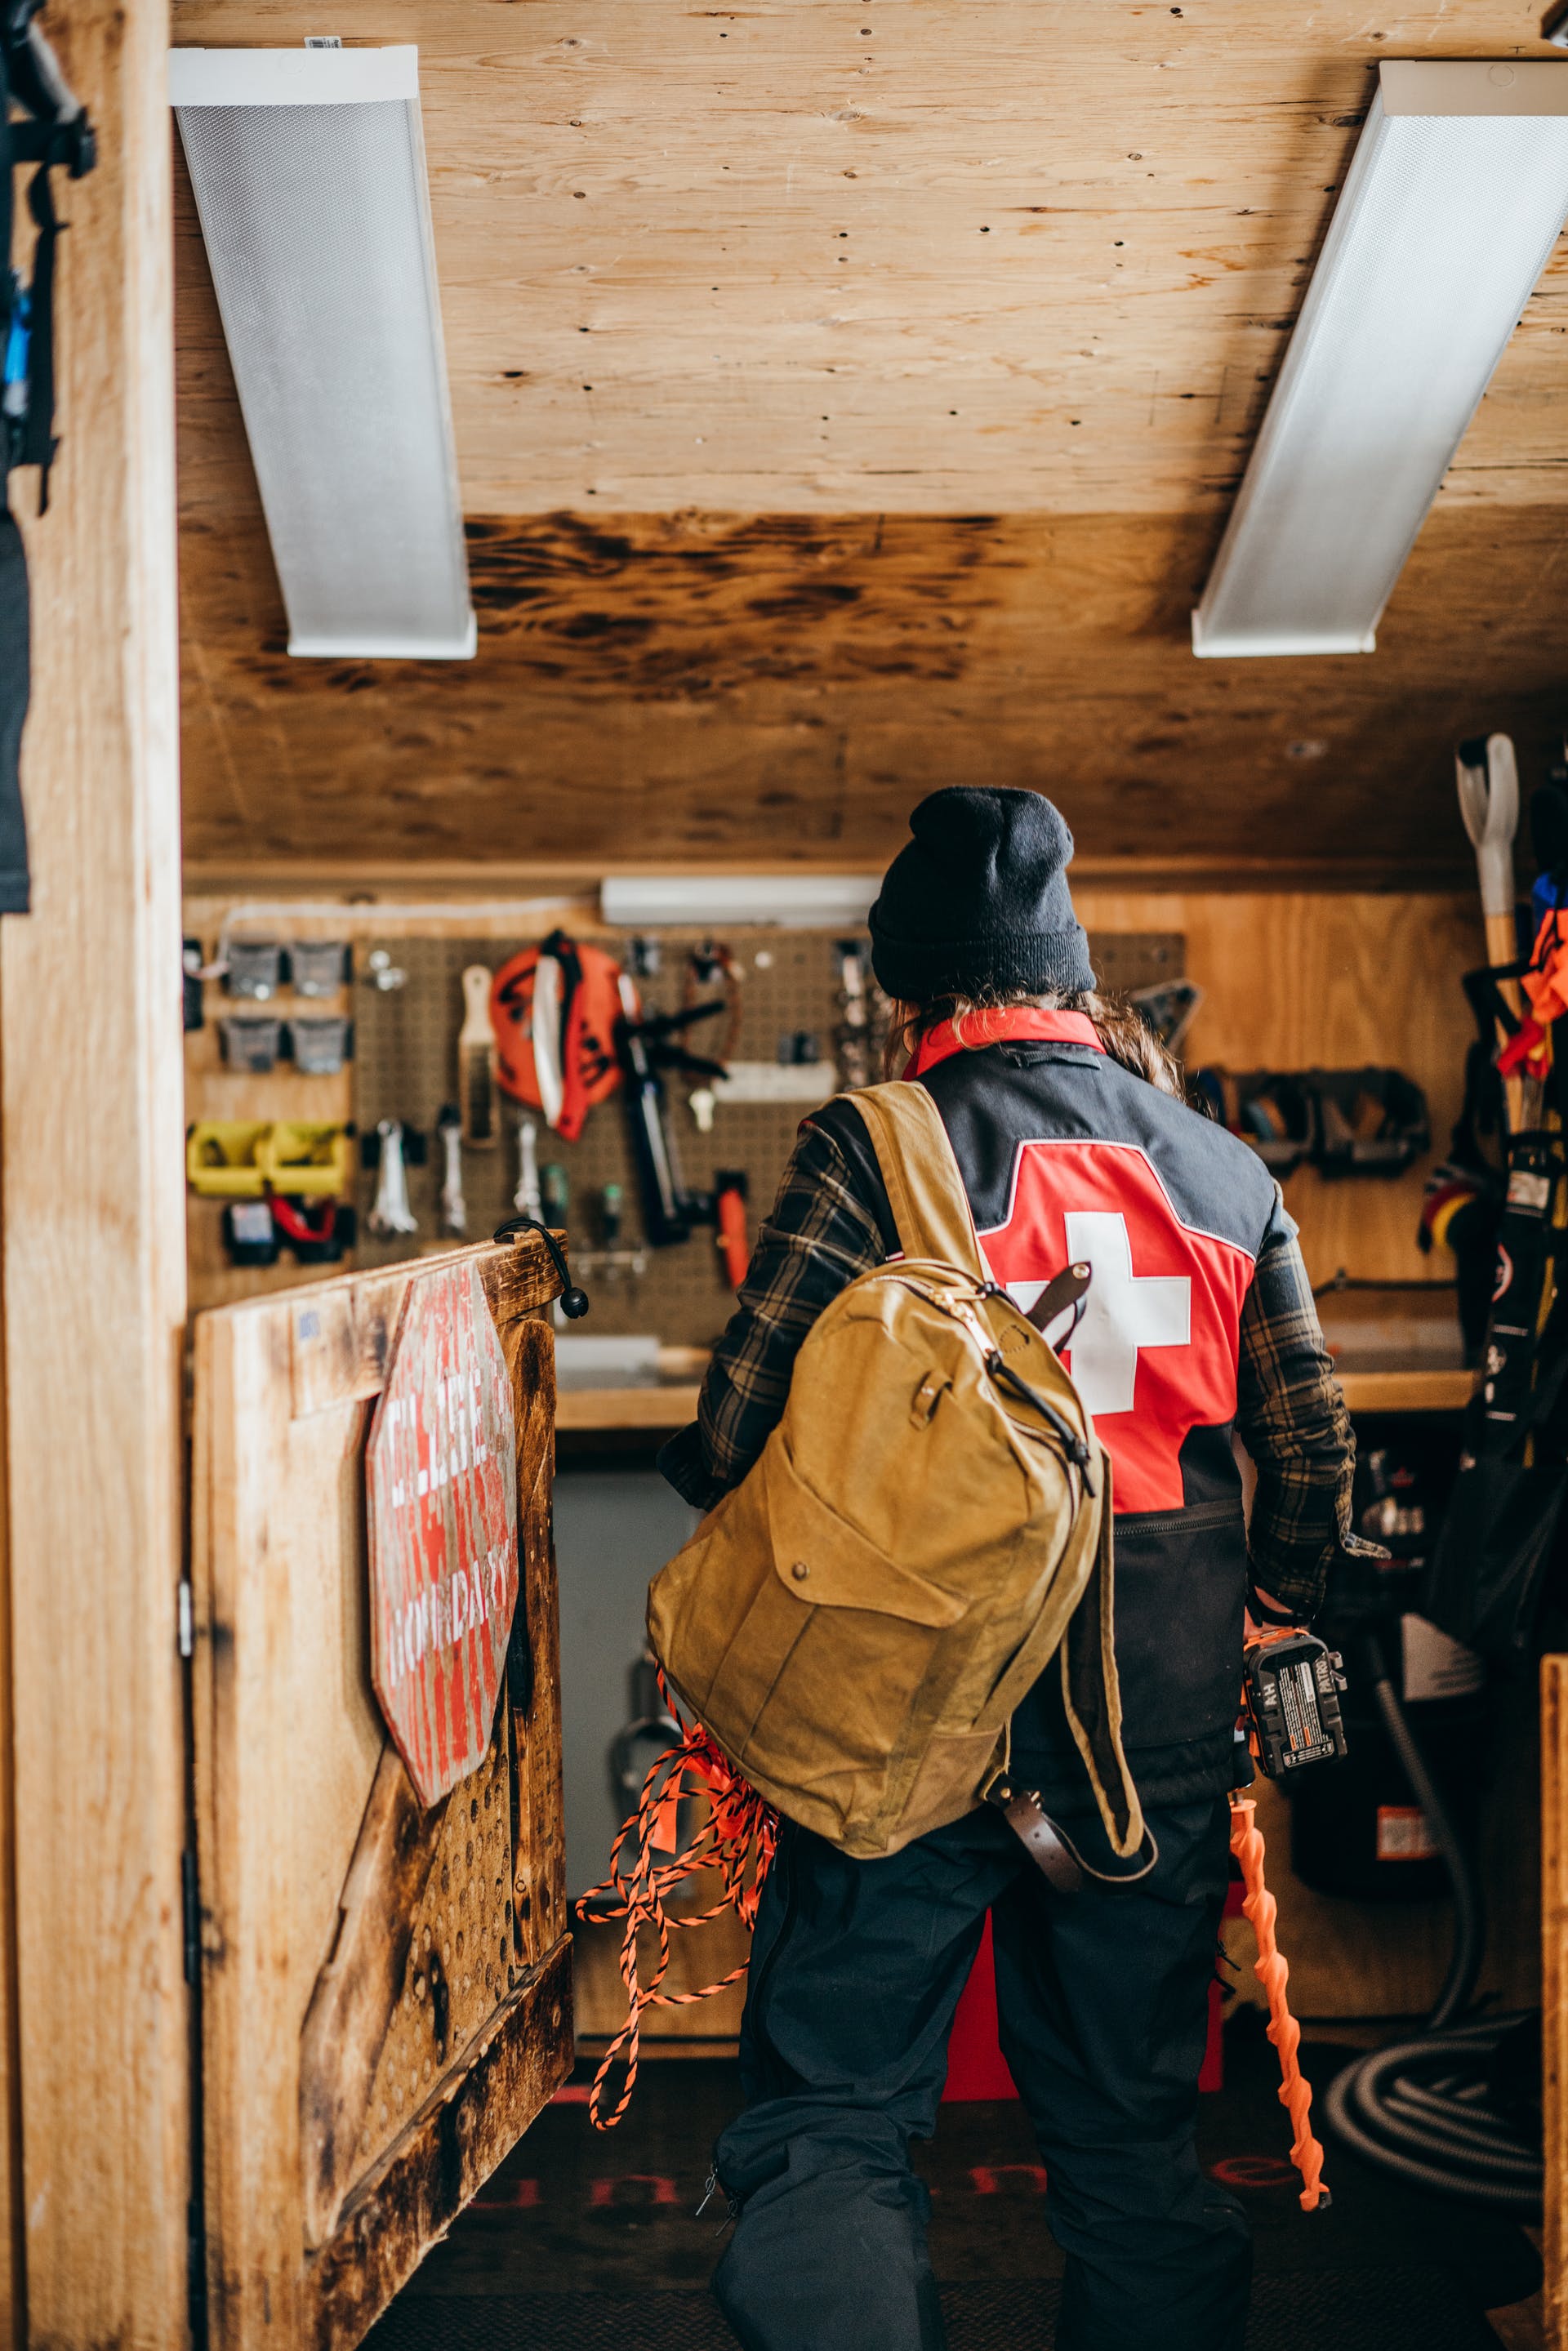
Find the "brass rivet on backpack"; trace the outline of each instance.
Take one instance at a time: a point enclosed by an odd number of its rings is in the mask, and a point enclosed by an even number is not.
[[[810,1568],[807,1562],[798,1560],[792,1565],[791,1573],[796,1580],[804,1580],[809,1576]]]

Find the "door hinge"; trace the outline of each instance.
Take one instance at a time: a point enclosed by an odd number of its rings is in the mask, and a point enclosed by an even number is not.
[[[184,1981],[193,1987],[199,1982],[201,1954],[200,1907],[196,1854],[188,1848],[182,1853],[181,1862]]]
[[[183,1659],[190,1659],[193,1654],[193,1596],[192,1583],[188,1578],[182,1578],[178,1585],[177,1615],[179,1656]]]

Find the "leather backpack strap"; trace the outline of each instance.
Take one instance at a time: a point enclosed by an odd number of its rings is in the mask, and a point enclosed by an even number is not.
[[[989,1278],[982,1260],[960,1172],[942,1120],[927,1090],[915,1081],[891,1081],[845,1096],[862,1116],[876,1155],[903,1252],[906,1258],[934,1259],[954,1266],[983,1283]]]

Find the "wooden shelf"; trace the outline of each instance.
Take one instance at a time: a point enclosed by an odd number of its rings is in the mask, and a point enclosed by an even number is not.
[[[1416,1412],[1458,1412],[1469,1401],[1476,1384],[1476,1372],[1466,1368],[1415,1368],[1339,1372],[1339,1378],[1348,1409],[1354,1414]]]
[[[700,1387],[696,1384],[653,1386],[558,1390],[557,1426],[562,1431],[581,1432],[638,1430],[674,1432],[695,1417]],[[1341,1384],[1351,1414],[1461,1411],[1473,1389],[1476,1374],[1464,1368],[1415,1368],[1341,1372]]]
[[[695,1384],[608,1388],[559,1388],[557,1394],[557,1428],[564,1432],[633,1430],[673,1432],[695,1418],[699,1388]]]

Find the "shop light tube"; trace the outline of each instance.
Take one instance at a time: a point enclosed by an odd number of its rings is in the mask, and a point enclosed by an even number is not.
[[[1211,573],[1192,622],[1194,651],[1202,657],[1371,653],[1379,619],[1444,475],[1556,240],[1568,209],[1568,62],[1386,62]]]
[[[170,83],[287,611],[291,654],[336,658],[470,658],[476,643],[450,409],[418,92],[418,50],[403,46],[376,48],[188,49],[171,52]]]
[[[601,887],[601,916],[609,926],[634,931],[662,925],[775,925],[796,927],[863,926],[880,887],[880,876],[869,874],[708,874],[607,876]]]

